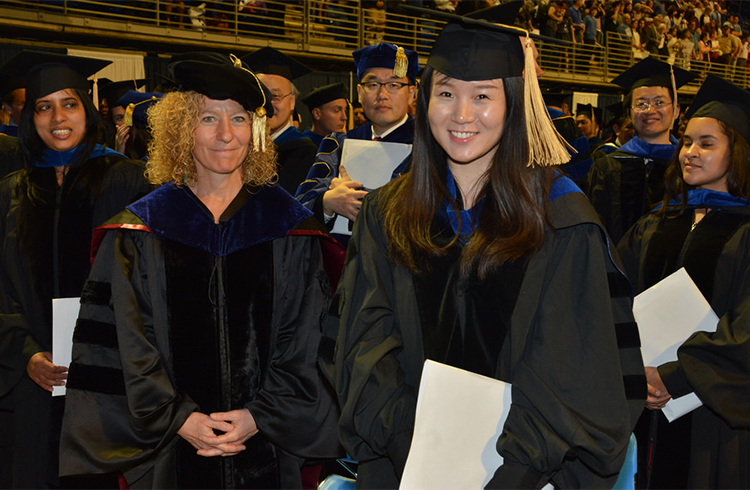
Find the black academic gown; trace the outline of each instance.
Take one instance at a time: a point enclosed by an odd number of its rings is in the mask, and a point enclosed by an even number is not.
[[[587,178],[586,191],[602,222],[615,244],[638,219],[656,206],[664,196],[664,175],[670,160],[676,150],[676,140],[672,139],[672,144],[649,144],[634,136],[630,141],[615,151],[596,160],[590,170]]]
[[[314,161],[318,146],[300,132],[295,127],[290,127],[275,140],[274,142],[278,155],[278,185],[284,189],[292,195],[294,195],[298,187],[304,180]]]
[[[52,351],[52,298],[79,297],[90,268],[90,246],[93,230],[149,190],[140,165],[118,154],[110,153],[70,167],[61,188],[57,186],[54,168],[33,167],[10,175],[0,185],[0,355],[0,405],[12,411],[13,442],[12,455],[0,455],[2,462],[12,461],[15,486],[25,488],[43,488],[57,484],[57,444],[64,397],[52,397],[29,378],[25,370],[29,359],[38,352]],[[33,205],[29,201],[22,177],[22,172],[36,185],[39,201]]]
[[[0,134],[0,179],[15,171],[19,170],[23,168],[23,160],[17,138]]]
[[[727,488],[750,488],[750,319],[750,206],[713,201],[689,207],[684,214],[669,220],[652,215],[644,216],[623,238],[618,246],[627,275],[632,279],[637,294],[683,266],[720,319],[715,332],[698,332],[685,341],[678,350],[678,361],[658,366],[659,373],[670,394],[675,398],[694,391],[704,405],[670,424],[660,412],[645,411],[643,420],[639,424],[639,451],[649,449],[648,433],[657,435],[650,488]],[[712,209],[691,232],[695,206]],[[642,453],[639,469],[644,488],[648,458]],[[651,426],[653,413],[657,414],[656,427]],[[678,208],[672,207],[669,214],[674,216]]]
[[[548,480],[560,488],[605,488],[612,485],[622,465],[630,433],[643,406],[645,382],[637,330],[632,318],[629,285],[610,255],[607,238],[585,196],[579,192],[568,192],[550,202],[549,216],[554,228],[547,230],[543,246],[524,266],[511,271],[508,287],[519,288],[498,299],[501,306],[514,305],[497,323],[506,322],[508,336],[497,334],[495,342],[502,342],[493,376],[511,383],[513,402],[497,449],[505,461],[491,483],[499,488],[541,487]],[[443,294],[458,283],[444,280],[445,290],[428,278],[416,276],[391,260],[380,214],[380,191],[374,191],[365,198],[347,253],[347,264],[338,290],[340,325],[338,334],[334,378],[342,411],[339,436],[351,456],[360,461],[359,478],[363,488],[396,488],[405,463],[412,436],[418,388],[427,347],[434,351],[435,342],[424,337],[433,328],[428,322],[445,312],[446,299],[461,302],[462,294]],[[481,318],[499,305],[489,305],[479,287],[472,305],[485,309],[465,318]],[[567,190],[575,185],[563,177]]]
[[[243,188],[216,225],[211,214],[187,188],[167,184],[133,205],[109,224],[84,292],[80,316],[76,328],[61,446],[61,475],[123,473],[131,488],[301,488],[300,468],[306,459],[333,458],[340,454],[336,434],[337,408],[315,366],[322,320],[331,293],[320,249],[324,234],[306,209],[277,187]],[[248,449],[232,457],[203,458],[176,432],[194,410],[205,414],[247,408],[253,416],[260,432],[245,443]]]

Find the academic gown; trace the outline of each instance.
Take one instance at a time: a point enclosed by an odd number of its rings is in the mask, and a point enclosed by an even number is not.
[[[422,365],[431,352],[452,364],[458,358],[461,365],[512,383],[513,403],[497,447],[505,462],[490,483],[497,488],[539,488],[549,480],[558,488],[605,488],[613,484],[622,465],[630,433],[642,409],[646,391],[638,334],[632,317],[630,289],[627,280],[616,265],[603,230],[586,198],[568,178],[560,178],[548,211],[553,228],[547,229],[542,247],[524,264],[503,266],[501,273],[484,283],[464,284],[454,279],[455,265],[448,259],[432,260],[432,273],[424,272],[417,276],[391,260],[380,214],[381,194],[375,190],[365,198],[349,247],[335,311],[340,318],[333,377],[341,405],[340,437],[349,454],[360,462],[358,482],[362,488],[397,488],[410,445]],[[443,348],[433,326],[449,335],[452,328],[466,333],[465,344],[476,349],[457,356]],[[471,319],[487,319],[497,315],[497,334],[475,332]],[[447,226],[439,216],[432,229],[441,230]]]
[[[278,180],[277,185],[284,189],[293,196],[297,189],[304,179],[311,167],[318,149],[318,146],[291,125],[274,141],[278,156],[277,160],[278,164]]]
[[[311,210],[320,221],[324,223],[322,196],[328,189],[333,179],[338,176],[344,140],[348,138],[364,140],[372,140],[372,122],[367,122],[345,133],[336,132],[324,138],[315,157],[315,162],[309,170],[307,176],[296,191],[295,197],[306,207]],[[409,118],[406,122],[384,137],[381,141],[388,142],[412,144],[414,136],[414,118]],[[408,158],[393,171],[392,178],[396,178],[405,172],[410,158]],[[333,219],[328,223],[333,227]]]
[[[658,412],[656,449],[651,482],[653,488],[750,488],[750,320],[750,201],[713,191],[690,190],[687,211],[677,217],[678,205],[670,206],[668,220],[651,214],[642,218],[624,236],[618,247],[627,273],[638,294],[683,266],[720,319],[714,332],[699,332],[689,337],[678,349],[678,360],[659,366],[658,371],[669,393],[675,398],[694,391],[704,405],[670,424],[662,414]],[[649,448],[647,437],[654,412],[647,413],[639,425],[639,450]],[[695,208],[711,208],[710,212],[691,230]],[[639,469],[642,477],[646,475],[647,461],[643,455]]]
[[[87,282],[75,333],[61,446],[61,475],[123,473],[131,488],[301,488],[300,467],[306,459],[334,458],[340,454],[336,435],[337,407],[315,366],[322,321],[331,293],[321,253],[323,234],[311,213],[278,187],[243,188],[216,225],[207,208],[186,188],[167,183],[111,221]],[[260,432],[246,442],[247,449],[236,456],[205,458],[176,433],[193,411],[204,413],[248,408]]]
[[[589,172],[586,187],[588,196],[614,243],[617,243],[624,234],[638,219],[656,206],[664,196],[664,175],[670,160],[676,150],[677,141],[670,135],[670,144],[649,144],[635,136],[631,140],[610,154],[596,160]]]
[[[23,168],[23,160],[20,147],[17,138],[0,134],[0,179],[13,172]]]
[[[54,168],[36,166],[10,175],[0,183],[0,347],[0,405],[12,414],[13,437],[11,455],[0,454],[0,461],[12,464],[16,486],[23,488],[45,488],[57,484],[57,448],[64,397],[54,398],[30,379],[26,371],[29,359],[38,352],[52,351],[52,298],[79,297],[90,268],[90,247],[93,230],[149,190],[140,165],[113,151],[103,151],[101,155],[69,167],[61,188],[57,186]],[[39,193],[39,203],[30,204],[21,176],[25,173]]]

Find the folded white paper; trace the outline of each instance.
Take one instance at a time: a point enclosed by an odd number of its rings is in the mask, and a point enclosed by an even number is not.
[[[664,363],[677,360],[677,349],[689,336],[698,331],[715,331],[719,319],[685,270],[683,267],[637,296],[634,301],[633,313],[638,325],[642,346],[643,363],[647,366],[658,366]],[[662,410],[670,422],[703,405],[695,394],[691,393],[682,397],[670,400]]]
[[[57,298],[53,300],[52,308],[53,318],[53,345],[52,350],[53,358],[52,362],[56,365],[69,367],[71,361],[72,353],[73,334],[80,307],[80,298]],[[66,390],[66,386],[54,386],[52,396],[60,396],[65,395]]]
[[[390,181],[394,170],[408,157],[412,149],[412,145],[400,143],[353,139],[345,139],[343,144],[341,162],[351,180],[362,183],[366,190],[374,190],[384,185]],[[336,234],[351,235],[350,220],[342,216],[337,216],[331,232]]]
[[[400,485],[400,489],[459,489],[476,490],[484,487],[502,463],[502,457],[496,452],[496,442],[501,434],[511,403],[511,385],[507,383],[436,362],[428,359],[425,363],[420,385],[414,432],[409,454]]]

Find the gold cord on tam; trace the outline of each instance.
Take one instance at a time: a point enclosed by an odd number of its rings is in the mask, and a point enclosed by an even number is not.
[[[397,50],[395,58],[393,73],[394,77],[399,78],[405,77],[407,73],[408,69],[408,58],[406,55],[403,47],[396,46]]]
[[[570,160],[570,154],[567,148],[573,149],[557,131],[549,115],[539,87],[536,71],[536,64],[531,46],[531,39],[526,31],[526,36],[524,43],[524,106],[529,152],[529,159],[527,166],[539,165],[543,166],[558,165],[566,163]]]
[[[262,84],[253,72],[243,67],[240,59],[234,55],[229,55],[234,67],[241,69],[250,74],[254,79],[258,86],[259,91],[263,98],[262,104],[254,109],[253,113],[252,124],[253,151],[262,152],[266,152],[266,125],[267,121],[265,105],[267,101],[264,89]]]
[[[125,113],[124,117],[123,124],[127,126],[132,127],[134,123],[133,118],[134,111],[136,106],[146,103],[160,100],[156,96],[152,96],[151,98],[141,101],[137,103],[130,103],[125,109]]]

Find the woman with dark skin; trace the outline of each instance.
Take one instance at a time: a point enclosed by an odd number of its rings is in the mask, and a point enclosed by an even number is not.
[[[79,297],[90,268],[90,246],[93,230],[149,190],[140,166],[122,155],[97,144],[100,126],[99,114],[87,94],[88,84],[85,77],[108,65],[105,61],[34,52],[21,52],[17,62],[28,67],[27,96],[21,119],[19,143],[24,161],[24,169],[9,176],[0,185],[0,329],[3,365],[0,369],[0,400],[8,400],[13,408],[14,444],[11,455],[0,455],[2,462],[13,462],[13,487],[42,488],[60,485],[57,475],[57,449],[64,398],[51,396],[52,387],[65,385],[67,367],[55,364],[52,355],[52,298]]]

